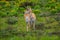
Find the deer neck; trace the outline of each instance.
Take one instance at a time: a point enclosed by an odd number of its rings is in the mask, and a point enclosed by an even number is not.
[[[32,18],[32,13],[28,14],[30,15],[30,18]]]

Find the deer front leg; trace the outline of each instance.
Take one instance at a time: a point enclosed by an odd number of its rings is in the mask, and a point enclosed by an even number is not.
[[[27,32],[28,32],[30,27],[30,23],[28,21],[27,28]]]
[[[28,23],[27,25],[27,33],[28,31]]]

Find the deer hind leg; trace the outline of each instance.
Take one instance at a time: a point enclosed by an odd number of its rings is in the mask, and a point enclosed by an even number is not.
[[[35,30],[35,19],[31,18],[33,19],[30,20],[31,30]]]
[[[35,20],[33,23],[33,28],[35,32]]]

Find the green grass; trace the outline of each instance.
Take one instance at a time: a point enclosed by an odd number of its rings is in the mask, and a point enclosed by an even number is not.
[[[50,36],[46,35],[40,35],[38,36],[37,34],[33,35],[30,35],[34,33],[33,32],[30,34],[31,33],[26,33],[26,35],[24,36],[17,35],[19,36],[14,35],[10,37],[8,36],[9,37],[0,38],[2,40],[59,40],[60,39],[59,36],[54,35]]]
[[[14,34],[11,34],[7,32],[8,35],[10,35],[10,36],[2,37],[0,38],[0,40],[59,40],[60,39],[59,36],[56,35],[52,35],[50,36],[48,35],[49,32],[54,32],[56,30],[52,28],[52,29],[43,29],[43,30],[36,30],[36,32],[33,31],[31,32],[30,30],[29,32],[26,32],[26,23],[24,19],[23,14],[20,14],[20,16],[18,16],[18,22],[16,24],[10,25],[11,27],[16,28],[17,31],[16,30]],[[7,18],[0,18],[0,27],[1,29],[6,29],[9,26],[9,24],[6,23],[7,20]],[[46,22],[46,19],[44,17],[39,17],[39,16],[37,16],[37,21],[36,24],[38,25],[40,22]],[[22,34],[16,35],[16,33],[21,33]],[[13,33],[13,32],[10,32]],[[45,25],[46,25],[46,24]],[[8,30],[7,30],[8,31]],[[11,30],[12,31],[12,30]]]
[[[0,10],[0,40],[60,40],[60,34],[59,33],[57,33],[59,31],[60,32],[60,19],[59,19],[60,17],[58,15],[55,15],[57,13],[58,14],[57,12],[60,11],[60,6],[59,6],[60,2],[57,1],[56,3],[54,0],[52,1],[52,0],[49,1],[49,0],[46,0],[46,3],[44,4],[45,1],[44,0],[43,1],[41,0],[41,3],[40,0],[39,0],[39,3],[38,0],[37,0],[37,2],[35,0],[28,0],[32,2],[26,2],[30,4],[31,7],[32,7],[33,11],[36,14],[36,32],[32,31],[29,30],[29,32],[26,32],[26,23],[24,19],[24,15],[23,14],[24,14],[25,8],[27,7],[25,6],[26,5],[25,2],[26,0],[17,1],[15,0],[15,1],[7,1],[7,2],[6,1],[0,2],[1,5],[0,8],[1,10]],[[9,24],[7,23],[8,20],[7,20],[10,17],[14,15],[14,16],[17,16],[18,22],[13,24]],[[52,34],[54,32],[58,34]],[[13,20],[13,18],[12,19],[13,21],[15,21],[15,19]],[[49,13],[47,13],[47,10]],[[46,19],[46,17],[49,17]],[[34,4],[33,6],[31,5]],[[22,7],[20,7],[21,5]],[[32,3],[32,4],[29,3]],[[20,2],[22,2],[20,3]],[[55,8],[55,7],[57,7]],[[45,16],[47,16],[45,17]],[[47,1],[48,1],[48,2]],[[53,1],[54,1],[54,2]],[[55,13],[56,12],[56,13]],[[47,13],[47,14],[46,13]],[[55,15],[55,16],[54,16]],[[37,28],[38,27],[38,28]]]

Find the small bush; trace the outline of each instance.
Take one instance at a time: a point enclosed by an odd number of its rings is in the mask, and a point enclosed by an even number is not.
[[[2,12],[1,10],[0,15],[0,17],[4,17],[8,15],[7,14],[6,12]]]
[[[43,31],[44,27],[44,23],[40,23],[36,24],[36,29],[38,30],[42,29]]]
[[[13,24],[17,23],[17,18],[15,17],[9,17],[7,21],[8,24]]]

